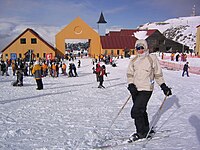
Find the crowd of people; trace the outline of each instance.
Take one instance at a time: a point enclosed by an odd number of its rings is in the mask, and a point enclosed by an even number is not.
[[[42,90],[43,88],[42,78],[47,76],[55,78],[59,77],[61,75],[69,77],[78,77],[77,68],[81,68],[81,61],[80,59],[75,62],[77,63],[74,63],[76,59],[77,58],[72,55],[66,55],[65,59],[61,59],[51,60],[52,61],[42,59],[35,61],[28,62],[24,59],[10,60],[5,61],[7,62],[1,61],[0,67],[1,73],[2,76],[6,75],[9,76],[8,69],[10,66],[12,69],[12,75],[16,77],[17,74],[16,81],[11,84],[14,86],[23,86],[23,80],[24,76],[34,76],[36,80],[37,86],[37,90]],[[103,84],[104,80],[104,76],[107,76],[106,68],[105,65],[110,65],[114,67],[116,67],[116,60],[117,58],[112,57],[109,55],[101,55],[92,59],[93,67],[93,73],[97,74],[96,75],[97,81],[99,84],[98,88],[105,88]],[[100,62],[106,64],[101,66],[100,67]]]
[[[43,89],[42,77],[47,77],[45,76],[54,77],[59,77],[60,75],[61,74],[68,77],[77,77],[78,75],[77,70],[76,72],[78,66],[79,69],[81,66],[81,62],[79,59],[77,63],[77,68],[76,66],[73,58],[69,59],[69,58],[66,60],[60,59],[49,61],[44,60],[34,61],[28,62],[23,59],[1,61],[0,64],[0,75],[3,76],[5,75],[8,76],[12,73],[13,76],[16,76],[16,81],[11,84],[14,86],[23,86],[23,77],[26,76],[34,76],[36,80],[38,86],[37,89],[39,90]],[[9,67],[12,68],[12,72],[8,69]]]
[[[171,56],[171,61],[174,61],[175,60],[176,62],[181,61],[186,62],[187,60],[187,54],[183,53],[179,54],[179,53],[176,54],[172,52],[170,58]],[[175,58],[176,59],[174,59],[174,58]]]

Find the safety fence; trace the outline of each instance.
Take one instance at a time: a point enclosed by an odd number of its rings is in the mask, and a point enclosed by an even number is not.
[[[178,70],[183,70],[183,68],[184,64],[180,64],[166,61],[160,60],[159,61],[162,68],[165,68],[169,70],[175,70],[180,71]],[[195,74],[200,75],[200,67],[196,67],[190,66],[189,71],[191,73]]]

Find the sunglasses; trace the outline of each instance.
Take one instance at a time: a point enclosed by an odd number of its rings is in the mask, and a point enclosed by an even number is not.
[[[136,50],[141,50],[142,49],[143,51],[144,47],[142,46],[138,46],[137,45]]]

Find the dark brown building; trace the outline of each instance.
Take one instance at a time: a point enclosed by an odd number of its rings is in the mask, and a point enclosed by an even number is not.
[[[172,40],[168,39],[156,29],[148,30],[128,29],[123,29],[119,31],[112,31],[107,34],[105,35],[107,36],[101,36],[102,49],[105,51],[107,49],[115,51],[119,49],[122,50],[123,48],[124,55],[126,55],[128,51],[130,55],[135,53],[134,52],[133,49],[135,49],[135,43],[137,39],[134,35],[134,33],[141,31],[146,31],[147,38],[145,39],[147,40],[150,52],[158,52],[156,51],[163,52],[181,52],[189,50],[189,48],[188,46],[184,46],[181,44]]]

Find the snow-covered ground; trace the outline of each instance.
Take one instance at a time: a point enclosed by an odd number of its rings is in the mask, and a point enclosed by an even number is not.
[[[10,85],[17,77],[9,76],[0,76],[0,150],[85,150],[92,149],[93,145],[98,145],[105,136],[112,138],[130,136],[135,130],[134,123],[130,116],[130,110],[133,102],[129,101],[114,123],[110,130],[108,130],[113,120],[128,97],[129,93],[127,89],[126,76],[126,72],[129,59],[117,59],[117,67],[106,66],[109,73],[105,80],[104,84],[106,88],[102,89],[97,88],[98,84],[96,80],[95,76],[92,72],[92,62],[89,58],[82,59],[81,68],[78,68],[78,77],[69,78],[62,75],[57,78],[47,77],[43,78],[44,90],[40,91],[36,90],[36,84],[33,77],[24,77],[24,87],[14,87]],[[172,88],[173,95],[169,97],[163,107],[161,117],[156,126],[158,131],[169,130],[169,137],[163,138],[156,140],[152,140],[147,144],[145,149],[164,150],[200,150],[200,90],[199,86],[200,76],[191,73],[189,77],[181,77],[181,71],[163,70],[164,75],[167,85]],[[155,117],[155,114],[159,108],[164,98],[164,94],[156,84],[155,89],[148,105],[149,120]],[[141,143],[136,145],[126,145],[122,147],[117,147],[113,149],[125,150],[141,149]]]

